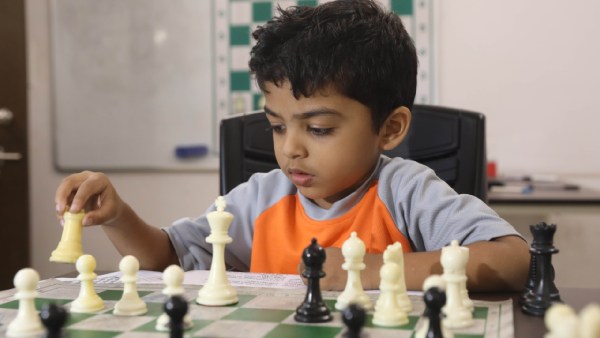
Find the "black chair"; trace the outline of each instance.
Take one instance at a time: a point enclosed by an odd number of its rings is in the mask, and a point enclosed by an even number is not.
[[[485,116],[480,113],[429,105],[414,105],[412,112],[412,121],[408,136],[401,145],[385,154],[391,157],[398,156],[414,160],[432,168],[440,178],[444,180],[459,193],[471,194],[487,202],[486,148],[485,143]],[[273,150],[272,134],[268,121],[262,111],[223,119],[220,126],[220,194],[225,194],[239,184],[248,180],[251,175],[257,172],[267,172],[278,167]]]

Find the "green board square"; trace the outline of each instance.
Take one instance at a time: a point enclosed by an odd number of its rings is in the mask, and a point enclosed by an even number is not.
[[[58,305],[63,305],[72,301],[73,300],[61,299],[55,299],[39,298],[34,299],[36,311],[37,309],[39,312],[42,308],[44,304],[53,303],[54,303]],[[18,309],[19,307],[19,300],[15,300],[2,304],[0,304],[0,308],[13,309]]]
[[[115,337],[118,335],[122,334],[124,332],[116,331],[105,331],[83,330],[77,330],[67,329],[67,332],[68,336],[73,337],[99,338],[110,338]]]
[[[476,319],[487,319],[488,315],[488,310],[490,310],[486,307],[475,307],[473,311],[473,318]]]
[[[297,0],[297,5],[300,6],[306,6],[313,7],[317,6],[318,1],[316,0],[299,0],[298,2]]]
[[[294,313],[294,310],[261,309],[249,308],[241,308],[224,317],[223,319],[234,320],[252,321],[269,322],[280,322]]]
[[[413,0],[391,0],[391,8],[393,12],[399,15],[412,15],[413,13]]]
[[[279,338],[283,337],[290,338],[304,338],[308,337],[321,338],[332,338],[339,334],[343,329],[340,327],[323,326],[309,325],[303,325],[281,324],[276,327],[265,336],[265,338]]]
[[[235,46],[246,46],[250,45],[250,26],[230,26],[230,45]]]
[[[103,300],[108,301],[117,301],[121,299],[123,292],[123,290],[106,290],[104,291],[98,293],[98,294]],[[151,291],[138,291],[138,293],[139,297],[143,297],[153,292]]]
[[[272,17],[272,3],[270,2],[256,2],[252,4],[252,18],[254,22],[267,21],[271,19]]]
[[[251,85],[250,74],[248,71],[232,71],[230,75],[230,87],[231,91],[246,91],[250,90]]]

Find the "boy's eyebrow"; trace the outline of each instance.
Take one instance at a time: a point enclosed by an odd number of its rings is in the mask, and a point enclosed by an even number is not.
[[[307,119],[316,116],[325,115],[329,115],[338,116],[342,115],[340,112],[334,109],[326,108],[321,108],[309,111],[296,114],[292,115],[294,119]],[[278,118],[282,118],[279,114],[273,111],[266,106],[264,106],[264,112],[268,115]]]

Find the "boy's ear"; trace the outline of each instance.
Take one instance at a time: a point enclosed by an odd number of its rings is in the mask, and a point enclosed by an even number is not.
[[[390,150],[398,146],[404,139],[408,133],[412,114],[408,108],[404,106],[400,106],[393,111],[388,117],[380,129],[380,135],[381,139],[380,148],[383,150]]]

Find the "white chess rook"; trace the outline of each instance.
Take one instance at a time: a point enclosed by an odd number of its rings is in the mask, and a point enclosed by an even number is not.
[[[62,235],[56,249],[51,253],[50,261],[68,263],[75,263],[78,258],[83,254],[82,249],[81,236],[82,238],[82,221],[85,214],[83,211],[79,213],[75,213],[65,212],[63,216],[64,222]]]
[[[169,297],[177,295],[182,296],[185,292],[183,287],[184,273],[183,269],[177,265],[171,265],[165,269],[163,273],[163,280],[166,287],[161,291],[165,296]],[[170,317],[164,311],[157,319],[155,327],[156,330],[166,332],[170,331],[169,322],[170,324]],[[184,317],[184,331],[194,326],[190,313],[187,313]]]
[[[212,244],[213,250],[211,266],[207,283],[199,290],[196,302],[201,305],[218,306],[233,304],[238,303],[238,298],[236,290],[231,286],[228,280],[225,269],[225,245],[231,243],[232,239],[228,234],[229,227],[233,219],[233,215],[225,210],[225,199],[220,195],[215,202],[217,210],[207,214],[207,218],[211,229],[211,233],[206,239],[207,242]]]
[[[352,232],[350,238],[343,243],[342,248],[342,253],[345,259],[345,263],[341,267],[348,272],[347,282],[344,290],[338,297],[335,305],[335,309],[342,310],[352,303],[361,305],[365,310],[369,310],[373,309],[373,303],[364,291],[361,281],[360,271],[365,269],[366,267],[363,261],[366,250],[364,242],[358,238],[356,232]]]
[[[97,276],[94,272],[96,265],[96,261],[94,257],[90,255],[82,255],[77,259],[76,268],[79,273],[77,278],[80,282],[80,292],[78,296],[71,304],[70,311],[74,313],[93,313],[104,309],[104,301],[99,297],[94,288],[93,281]]]
[[[35,308],[34,300],[37,295],[37,287],[39,280],[39,274],[34,270],[30,268],[25,268],[18,271],[14,278],[14,286],[19,291],[15,294],[15,298],[19,300],[19,306],[17,315],[13,321],[9,323],[6,333],[6,337],[23,337],[38,336],[44,332],[44,328]]]
[[[143,300],[139,296],[136,285],[137,281],[137,274],[139,270],[139,261],[134,256],[128,255],[121,259],[119,266],[119,268],[122,274],[121,280],[124,284],[124,290],[121,298],[115,305],[113,312],[115,315],[128,316],[135,316],[144,314],[148,311],[147,306]]]
[[[458,241],[453,240],[449,246],[442,248],[441,259],[441,263],[444,271],[442,276],[446,284],[446,304],[443,309],[443,312],[446,317],[442,323],[449,328],[463,328],[468,327],[474,324],[471,310],[465,303],[463,294],[461,290],[461,285],[465,285],[467,277],[465,273],[468,260],[468,251],[463,250],[458,244]]]

